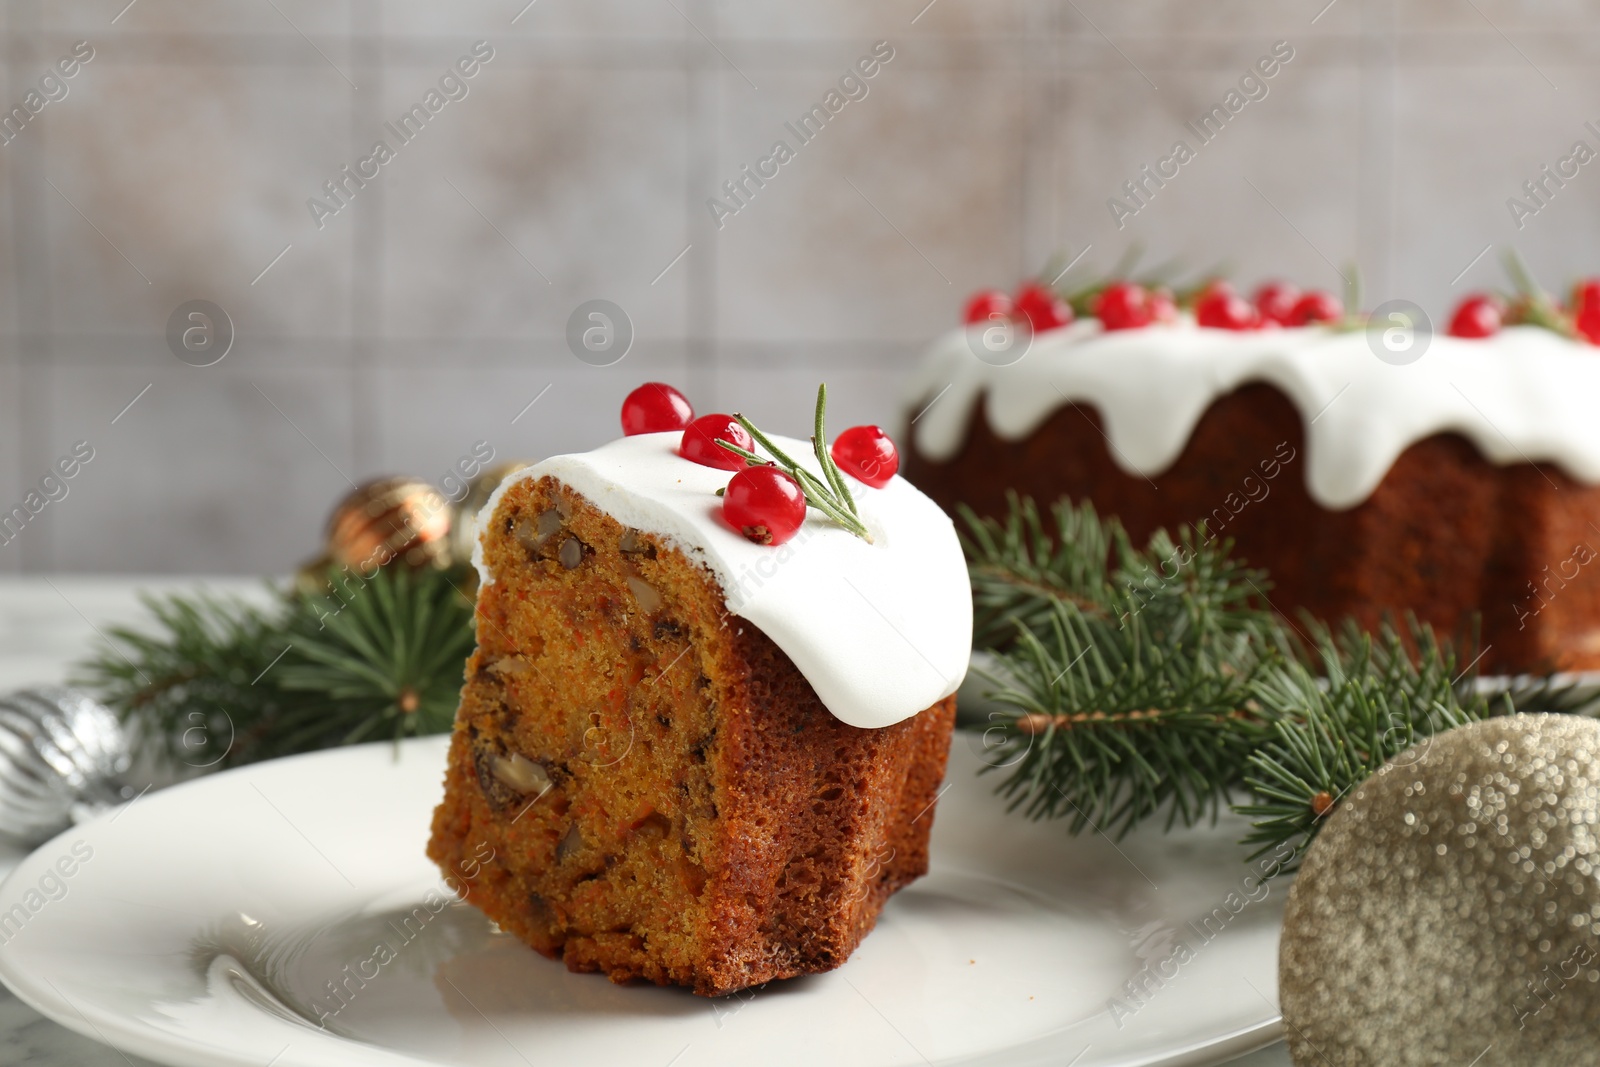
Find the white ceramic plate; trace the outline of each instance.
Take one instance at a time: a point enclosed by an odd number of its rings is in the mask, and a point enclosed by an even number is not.
[[[253,766],[145,796],[118,812],[70,831],[31,855],[0,888],[0,979],[46,1016],[128,1054],[190,1067],[393,1067],[422,1064],[527,1067],[532,1064],[765,1065],[1183,1065],[1216,1063],[1277,1039],[1276,941],[1286,883],[1259,889],[1236,844],[1240,823],[1167,836],[1155,829],[1118,844],[1005,814],[964,735],[956,740],[948,790],[937,808],[932,873],[891,900],[874,932],[842,969],[711,1001],[674,989],[614,986],[598,975],[575,975],[497,932],[472,908],[428,897],[443,888],[422,851],[444,764],[443,738],[339,750]]]

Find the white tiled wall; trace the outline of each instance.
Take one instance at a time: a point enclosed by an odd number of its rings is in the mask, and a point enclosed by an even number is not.
[[[346,0],[15,0],[0,7],[7,110],[80,38],[96,56],[0,155],[0,505],[12,504],[77,439],[90,440],[97,457],[15,542],[0,547],[0,571],[281,572],[315,550],[325,510],[351,479],[398,471],[438,478],[480,438],[509,458],[594,446],[612,435],[620,396],[645,377],[679,381],[702,410],[739,407],[780,429],[803,431],[817,379],[830,381],[835,424],[893,422],[906,369],[974,287],[1013,283],[1059,252],[1104,267],[1137,241],[1150,263],[1176,256],[1195,270],[1226,264],[1245,282],[1273,272],[1328,286],[1347,263],[1359,264],[1370,301],[1405,294],[1442,316],[1467,288],[1499,283],[1494,253],[1454,280],[1485,246],[1514,244],[1551,285],[1600,268],[1600,162],[1588,168],[1519,232],[1504,200],[1600,123],[1600,10],[1585,2],[1398,0],[808,0]],[[1281,38],[1296,55],[1256,101],[1120,231],[1105,203]],[[376,139],[480,38],[495,55],[419,136],[319,229],[305,202]],[[705,201],[758,158],[880,38],[895,55],[830,125],[718,229]],[[628,358],[606,369],[583,365],[565,348],[565,321],[577,303],[601,296],[626,308],[637,334]],[[172,308],[195,297],[217,301],[233,318],[238,340],[221,364],[195,369],[170,355],[163,332]]]

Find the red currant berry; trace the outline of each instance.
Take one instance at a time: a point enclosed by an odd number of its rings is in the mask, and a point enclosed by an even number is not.
[[[1071,306],[1061,299],[1050,289],[1037,283],[1030,283],[1020,289],[1015,300],[1015,307],[1018,313],[1027,318],[1034,332],[1038,333],[1068,325],[1074,318]]]
[[[1600,309],[1586,309],[1577,316],[1574,323],[1577,333],[1592,344],[1600,345]]]
[[[988,323],[997,319],[1008,318],[1013,312],[1014,305],[1010,297],[1005,293],[998,290],[982,290],[972,296],[966,305],[963,322],[967,324]]]
[[[1574,313],[1574,325],[1578,334],[1593,344],[1600,344],[1600,280],[1586,280],[1575,287],[1572,302],[1572,309]]]
[[[1491,296],[1476,294],[1466,298],[1457,308],[1451,320],[1447,331],[1450,336],[1465,338],[1486,338],[1498,333],[1502,325],[1503,315],[1500,303]]]
[[[1270,321],[1281,325],[1286,324],[1301,295],[1297,287],[1285,282],[1270,281],[1258,287],[1253,295],[1253,301],[1264,321]]]
[[[832,458],[842,471],[873,488],[883,488],[898,471],[899,459],[896,447],[880,427],[872,425],[850,427],[837,436],[831,448]]]
[[[1225,283],[1213,283],[1200,295],[1195,308],[1196,320],[1199,326],[1238,331],[1257,329],[1260,320],[1257,309]]]
[[[754,441],[742,425],[727,414],[709,414],[695,419],[685,428],[678,450],[680,456],[702,465],[729,470],[740,470],[746,466],[746,459],[719,446],[714,442],[719,439],[753,452]]]
[[[622,430],[625,436],[683,429],[694,418],[692,406],[679,390],[665,383],[649,382],[633,390],[624,400],[621,411]]]
[[[729,482],[723,497],[723,516],[726,521],[750,540],[763,545],[779,545],[791,539],[803,523],[807,507],[803,492],[793,477],[773,466],[760,464],[739,470]]]
[[[1152,316],[1148,295],[1142,286],[1126,282],[1112,282],[1100,293],[1095,302],[1095,314],[1101,321],[1104,329],[1108,331],[1143,327],[1150,324]]]
[[[1338,298],[1324,291],[1314,290],[1306,293],[1295,303],[1288,317],[1287,325],[1296,326],[1303,326],[1327,322],[1337,322],[1343,318],[1344,309]]]

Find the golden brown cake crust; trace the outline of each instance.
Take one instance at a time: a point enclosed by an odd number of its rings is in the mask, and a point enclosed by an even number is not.
[[[887,897],[928,870],[927,842],[954,721],[953,696],[892,727],[860,730],[835,720],[785,654],[752,624],[727,613],[719,586],[706,569],[650,535],[631,531],[549,477],[508,489],[484,535],[485,561],[496,580],[479,591],[478,649],[470,659],[447,768],[445,800],[436,812],[428,853],[499,926],[574,970],[690,987],[702,995],[721,995],[773,979],[832,969],[844,961],[874,924]],[[461,866],[489,848],[495,858],[471,881],[460,877]]]
[[[1064,406],[1028,437],[1012,443],[994,433],[977,405],[963,450],[949,462],[935,464],[912,452],[905,476],[947,510],[962,502],[984,515],[1003,515],[1008,487],[1048,504],[1063,496],[1092,501],[1102,514],[1116,515],[1139,544],[1157,528],[1206,519],[1213,533],[1236,540],[1236,555],[1270,572],[1272,605],[1291,617],[1301,608],[1328,622],[1350,617],[1374,629],[1385,613],[1413,612],[1445,634],[1463,634],[1481,612],[1482,670],[1503,672],[1600,669],[1600,499],[1600,488],[1580,485],[1552,464],[1494,465],[1461,435],[1443,433],[1426,438],[1405,449],[1370,498],[1349,510],[1329,511],[1314,503],[1306,489],[1304,428],[1295,405],[1274,386],[1254,382],[1221,397],[1203,415],[1175,464],[1149,480],[1123,471],[1113,460],[1099,415],[1090,404]]]

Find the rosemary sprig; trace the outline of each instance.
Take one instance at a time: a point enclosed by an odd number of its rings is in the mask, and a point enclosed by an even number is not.
[[[848,508],[852,516],[857,514],[853,498],[828,450],[825,428],[826,383],[820,383],[815,413],[812,441],[814,453],[821,468],[838,497]]]
[[[1512,283],[1515,295],[1507,320],[1508,324],[1524,324],[1542,327],[1567,337],[1573,337],[1576,333],[1572,319],[1537,283],[1516,250],[1508,246],[1502,254],[1503,266]]]
[[[814,452],[823,474],[822,480],[799,464],[740,412],[732,416],[750,433],[752,440],[773,457],[770,461],[753,452],[717,438],[716,444],[756,465],[775,465],[795,479],[801,488],[808,506],[817,508],[838,524],[870,544],[874,539],[859,517],[851,494],[827,448],[824,420],[826,400],[826,384],[819,385],[812,438]]]
[[[1345,314],[1347,320],[1353,317],[1362,319],[1364,325],[1365,321],[1361,314],[1363,290],[1359,264],[1352,260],[1341,274],[1343,285],[1343,294]]]
[[[1227,277],[1232,272],[1226,262],[1218,262],[1207,270],[1196,271],[1186,265],[1181,257],[1173,257],[1153,266],[1136,270],[1145,250],[1137,241],[1128,247],[1108,272],[1096,274],[1086,265],[1067,270],[1063,266],[1066,257],[1059,253],[1052,256],[1037,277],[1037,282],[1050,288],[1071,307],[1077,317],[1093,317],[1098,299],[1107,286],[1116,281],[1128,281],[1150,290],[1166,289],[1178,307],[1190,308],[1210,282]],[[1069,273],[1074,280],[1066,281]]]

